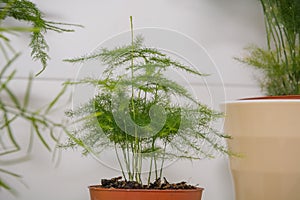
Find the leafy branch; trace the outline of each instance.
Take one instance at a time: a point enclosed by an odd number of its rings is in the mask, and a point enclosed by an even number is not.
[[[262,48],[255,46],[251,46],[247,49],[249,53],[246,57],[239,59],[240,61],[255,67],[263,74],[263,77],[259,80],[263,91],[268,95],[285,95],[300,94],[300,40],[299,36],[300,32],[300,2],[297,0],[260,0],[263,9],[265,21],[267,45],[267,49]]]
[[[24,96],[21,100],[19,92],[11,85],[18,70],[11,67],[20,54],[11,44],[13,36],[19,36],[19,34],[29,32],[31,40],[29,44],[33,60],[39,60],[42,65],[42,69],[35,75],[37,76],[45,70],[49,59],[48,51],[49,47],[45,39],[45,34],[49,31],[54,31],[59,33],[66,32],[71,32],[75,30],[67,28],[71,26],[79,26],[80,25],[62,23],[49,21],[45,19],[43,13],[39,10],[35,4],[27,0],[0,0],[0,50],[4,58],[4,66],[0,68],[0,154],[1,158],[8,158],[12,155],[22,150],[20,143],[19,135],[15,133],[14,128],[18,122],[23,121],[29,126],[28,130],[24,130],[25,134],[28,133],[28,137],[29,143],[26,151],[30,154],[34,142],[33,138],[37,137],[44,147],[49,151],[53,150],[50,143],[57,143],[59,139],[57,132],[67,132],[64,122],[51,119],[50,114],[55,108],[67,90],[64,86],[61,91],[55,96],[53,100],[45,103],[46,106],[36,109],[31,109],[30,105],[34,76],[30,75],[27,80],[27,85],[23,88]],[[4,26],[3,22],[8,19],[12,19],[18,22],[25,22],[27,26]],[[6,175],[20,179],[20,175],[1,168],[0,170],[1,176]],[[3,188],[13,192],[13,188],[9,184],[0,178],[0,189]]]
[[[55,133],[58,131],[64,131],[65,125],[61,122],[53,121],[48,115],[66,91],[66,86],[55,96],[53,100],[47,103],[46,106],[33,110],[30,109],[29,105],[31,93],[33,78],[34,77],[30,76],[25,90],[23,99],[21,99],[15,94],[14,89],[9,84],[14,78],[16,70],[14,70],[8,74],[6,80],[3,77],[13,61],[18,57],[16,55],[0,72],[0,130],[1,134],[0,141],[0,156],[7,156],[15,153],[21,150],[18,137],[14,132],[14,125],[21,119],[29,125],[28,131],[29,135],[28,153],[30,153],[34,141],[33,138],[35,134],[39,140],[47,150],[51,151],[52,150],[48,141],[49,139],[58,144],[59,138]],[[0,180],[0,187],[7,189],[11,189],[5,181]],[[0,172],[4,173],[6,170],[0,168]],[[20,176],[16,176],[14,177],[20,178]]]
[[[18,21],[23,21],[32,25],[29,27],[1,27],[0,32],[0,39],[2,39],[2,42],[0,42],[0,46],[5,57],[8,57],[8,51],[13,53],[15,52],[10,44],[10,40],[8,35],[12,34],[16,34],[18,32],[31,32],[31,40],[29,45],[31,48],[31,55],[34,60],[38,60],[42,63],[42,68],[36,75],[36,76],[42,73],[46,69],[47,63],[50,58],[48,54],[49,47],[45,39],[44,34],[48,31],[54,31],[59,33],[66,32],[72,32],[75,30],[63,27],[70,26],[74,26],[83,27],[75,24],[61,23],[55,22],[44,19],[43,13],[37,8],[35,4],[30,1],[24,0],[1,0],[0,9],[0,23],[7,18],[12,18]]]

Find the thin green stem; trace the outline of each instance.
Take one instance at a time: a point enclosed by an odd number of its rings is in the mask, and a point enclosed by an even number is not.
[[[124,148],[122,148],[123,152],[123,156],[125,160],[127,172],[129,180],[132,180],[133,179],[132,174],[130,167],[130,160],[129,149],[129,145],[130,144],[126,143],[126,152]],[[124,119],[125,133],[126,141],[128,141],[127,127]]]
[[[149,170],[148,177],[148,185],[150,184],[151,180],[152,173],[153,163],[154,157],[155,151],[154,153],[155,147],[155,137],[153,137],[152,140],[151,148],[152,148],[151,154],[151,158]]]
[[[160,169],[160,173],[159,177],[161,178],[162,176],[164,165],[165,160],[166,150],[167,142],[164,143],[164,148],[162,160]]]
[[[271,27],[271,26],[267,18],[267,15],[265,18],[265,24],[267,37],[267,41],[268,49],[271,50],[272,49],[271,44],[271,38],[273,38],[273,41],[274,41],[276,37],[272,28]],[[276,55],[276,59],[273,52],[271,51],[270,51],[273,59],[274,59],[275,62],[277,58],[277,62],[280,61],[280,55],[279,53],[275,53]],[[276,50],[276,52],[280,52],[280,47],[277,42],[273,42],[274,45]]]
[[[0,48],[3,54],[6,61],[9,61],[9,57],[8,54],[3,45],[1,41],[0,44]]]
[[[152,170],[153,160],[153,156],[151,156],[151,159],[149,168],[148,177],[148,182],[147,180],[148,186],[150,184],[151,180]]]
[[[271,10],[271,14],[272,18],[269,20],[274,21],[275,24],[274,29],[278,31],[279,35],[279,37],[278,42],[281,43],[282,49],[284,56],[285,59],[283,60],[285,64],[286,62],[286,67],[288,67],[289,63],[287,54],[286,49],[285,39],[284,35],[285,35],[281,25],[278,19],[278,17],[275,12],[273,7],[273,9],[269,9]]]
[[[271,44],[271,38],[273,38],[274,40],[275,36],[273,30],[271,27],[271,24],[270,17],[267,10],[266,6],[264,2],[264,0],[260,0],[263,10],[263,11],[265,14],[264,19],[265,23],[265,27],[267,36],[267,41],[268,49],[270,50],[272,49]],[[278,53],[279,51],[280,53],[280,48],[276,42],[274,42],[275,47]],[[276,54],[277,56],[277,60],[279,60],[279,56],[280,55]],[[274,59],[273,52],[272,54],[272,55]]]
[[[129,180],[133,180],[133,176],[130,166],[131,161],[130,158],[130,151],[129,153],[130,148],[128,143],[126,143],[126,147],[128,162],[128,167],[129,171],[127,172],[130,172],[129,179]]]
[[[155,153],[154,155],[154,160],[155,174],[155,178],[158,179],[158,172],[157,161]]]
[[[123,176],[126,181],[126,176],[124,171],[123,166],[120,160],[118,152],[116,142],[114,145],[115,152],[117,159],[119,165]]]
[[[10,140],[13,144],[16,149],[16,150],[20,150],[20,147],[15,138],[11,129],[11,127],[7,113],[7,111],[2,105],[1,109],[5,112],[4,113],[3,115],[6,126],[5,126],[7,130]]]
[[[142,151],[142,142],[140,142],[139,157],[139,181],[142,185],[142,177],[141,179],[142,171],[143,162]]]
[[[131,38],[131,45],[132,49],[131,54],[131,68],[130,66],[131,72],[131,83],[132,81],[131,88],[131,102],[133,119],[135,122],[136,117],[135,113],[134,94],[134,53],[134,34],[133,21],[132,16],[130,16],[130,20]],[[134,156],[133,168],[135,171],[135,178],[137,182],[140,182],[139,177],[140,172],[139,163],[140,163],[139,161],[140,157],[139,152],[141,150],[140,143],[140,139],[139,139],[136,127],[135,125],[134,130],[135,140],[133,158]]]
[[[132,158],[131,160],[132,164],[131,163],[132,167],[131,165],[132,171],[132,180],[131,180],[132,182],[135,176],[135,172],[136,174],[135,169],[135,150],[134,145],[136,144],[132,143],[131,144]]]
[[[127,174],[129,179],[131,178],[129,178],[131,175],[130,170],[129,166],[130,168],[128,161],[128,159],[126,155],[126,151],[125,153],[126,150],[122,147],[123,158],[125,163]]]
[[[135,121],[135,114],[134,97],[134,88],[133,84],[134,74],[134,41],[133,24],[133,20],[131,15],[130,18],[130,22],[131,38],[131,44],[132,48],[131,57],[131,67],[130,65],[131,72],[131,83],[132,81],[131,88],[131,100],[132,108],[133,118]]]

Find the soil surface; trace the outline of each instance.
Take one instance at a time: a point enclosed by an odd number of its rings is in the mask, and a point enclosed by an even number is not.
[[[106,188],[126,189],[154,189],[165,190],[169,189],[173,190],[184,189],[195,189],[198,187],[190,185],[189,185],[185,182],[173,183],[169,183],[165,177],[164,177],[162,182],[160,178],[156,180],[148,185],[143,185],[139,183],[134,181],[130,181],[122,180],[122,179],[121,175],[120,177],[116,177],[111,179],[102,179],[101,181],[101,185],[99,185],[99,187]]]

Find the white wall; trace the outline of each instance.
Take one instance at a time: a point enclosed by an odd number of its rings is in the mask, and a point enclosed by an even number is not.
[[[56,94],[65,80],[75,78],[79,66],[63,63],[61,59],[82,55],[89,52],[102,42],[116,34],[129,30],[129,16],[133,15],[135,28],[155,27],[177,31],[192,38],[205,48],[215,63],[224,82],[224,89],[221,82],[210,83],[212,88],[221,92],[225,89],[225,93],[221,95],[220,101],[260,95],[260,91],[253,77],[252,70],[234,60],[233,57],[243,55],[243,48],[252,43],[264,45],[264,28],[261,8],[258,0],[153,0],[149,1],[143,0],[91,0],[87,1],[71,0],[60,0],[42,1],[34,0],[36,4],[51,20],[82,24],[84,29],[76,28],[76,32],[63,34],[49,33],[47,39],[51,48],[50,55],[52,59],[47,69],[35,82],[32,102],[33,106],[45,102]],[[79,152],[62,152],[62,158],[60,164],[56,168],[51,160],[51,156],[42,146],[37,139],[33,150],[29,161],[16,165],[10,165],[3,161],[0,162],[5,168],[23,175],[23,181],[28,185],[27,189],[22,183],[6,178],[19,192],[19,196],[14,196],[4,191],[0,192],[0,200],[13,200],[17,199],[28,200],[38,199],[49,200],[78,200],[89,199],[87,185],[98,183],[101,177],[113,177],[120,173],[100,165],[92,159],[82,157]],[[234,200],[233,187],[227,161],[224,157],[216,160],[203,160],[192,163],[184,161],[178,161],[166,169],[166,175],[172,181],[187,180],[205,187],[204,200]],[[29,40],[23,37],[16,39],[15,44],[20,47],[23,53],[21,57],[15,64],[18,69],[18,75],[19,79],[14,81],[15,87],[21,92],[29,72],[39,70],[39,64],[29,60],[30,51],[26,45]],[[200,86],[195,82],[191,82],[195,91]],[[64,106],[56,117],[63,115]],[[21,132],[25,129],[21,126],[15,128]],[[226,94],[226,99],[221,98]]]

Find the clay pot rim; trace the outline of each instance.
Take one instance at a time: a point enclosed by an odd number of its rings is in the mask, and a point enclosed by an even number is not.
[[[239,99],[235,100],[227,101],[221,103],[221,106],[224,106],[230,104],[236,104],[261,103],[299,103],[300,101],[300,95],[287,95],[285,96],[270,96],[252,97]]]
[[[284,95],[280,96],[266,96],[256,97],[252,97],[239,99],[237,99],[242,101],[247,100],[300,100],[300,95]]]
[[[159,192],[163,193],[172,192],[178,193],[189,192],[193,192],[202,191],[205,189],[203,188],[198,187],[195,189],[178,189],[174,190],[170,189],[163,190],[157,189],[126,189],[108,188],[102,188],[98,186],[100,185],[92,185],[87,187],[91,190],[107,191],[112,192],[122,192],[126,191],[131,192]]]

